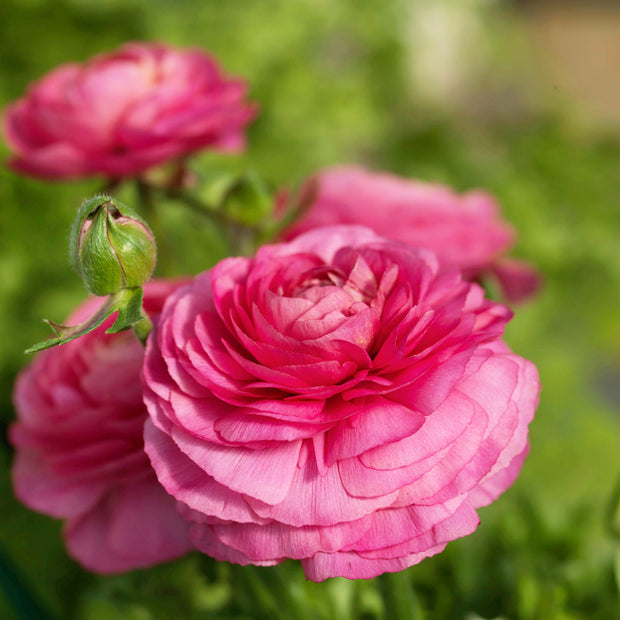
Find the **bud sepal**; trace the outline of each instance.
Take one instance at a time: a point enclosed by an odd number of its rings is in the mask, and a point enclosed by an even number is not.
[[[133,327],[141,341],[145,341],[151,326],[150,320],[142,311],[143,290],[139,287],[128,289],[123,289],[108,297],[99,310],[85,321],[77,325],[71,326],[61,325],[45,319],[57,336],[37,343],[28,348],[25,353],[33,353],[69,342],[92,331],[98,327],[109,317],[118,312],[115,322],[105,331],[110,335]]]
[[[140,287],[151,277],[156,261],[156,247],[154,237],[146,222],[131,209],[110,197],[105,195],[95,197],[84,202],[79,211],[72,230],[70,244],[70,259],[89,291],[98,296],[111,295],[122,289]]]

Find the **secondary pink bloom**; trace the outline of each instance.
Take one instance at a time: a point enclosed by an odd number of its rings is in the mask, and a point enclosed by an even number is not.
[[[256,107],[245,102],[246,82],[226,77],[212,57],[197,49],[175,49],[162,44],[130,43],[113,52],[96,56],[84,64],[71,63],[60,66],[30,86],[25,97],[8,106],[4,114],[4,135],[16,155],[8,164],[19,172],[36,176],[56,179],[94,175],[116,178],[136,175],[153,166],[207,147],[223,151],[238,151],[244,147],[244,128],[256,114]]]
[[[289,558],[301,559],[308,578],[319,581],[329,577],[368,578],[384,572],[398,571],[442,550],[447,542],[472,532],[479,525],[475,508],[493,501],[516,478],[528,448],[527,431],[537,403],[539,384],[534,365],[512,353],[500,339],[511,313],[505,306],[485,300],[480,286],[462,280],[458,272],[440,272],[434,254],[382,238],[365,228],[342,226],[313,230],[288,243],[261,247],[255,258],[228,258],[167,298],[157,329],[148,340],[143,372],[145,399],[151,420],[145,425],[145,448],[163,486],[186,506],[183,514],[194,522],[191,535],[195,546],[216,558],[242,564],[272,565]]]
[[[16,494],[29,508],[66,520],[64,533],[69,553],[86,567],[99,573],[112,573],[151,565],[178,557],[190,548],[187,525],[177,514],[174,501],[158,483],[143,447],[143,427],[147,414],[143,403],[140,382],[143,349],[131,331],[109,336],[103,332],[111,324],[109,319],[103,326],[76,340],[38,354],[32,364],[21,372],[13,395],[19,419],[11,428],[10,437],[16,451],[12,477]],[[149,313],[158,314],[166,296],[179,286],[178,282],[154,281],[145,287],[145,307]],[[74,323],[91,316],[102,300],[92,298],[81,306],[71,318]]]
[[[514,244],[515,236],[513,229],[501,219],[497,203],[491,195],[482,191],[471,191],[460,195],[447,187],[404,178],[384,173],[374,173],[358,167],[336,167],[322,171],[315,177],[318,183],[318,195],[309,210],[285,232],[285,238],[290,239],[301,233],[320,226],[344,224],[358,224],[370,227],[380,235],[406,243],[415,247],[425,247],[436,253],[443,266],[460,268],[469,280],[490,274],[497,278],[507,299],[511,301],[518,301],[530,295],[538,289],[541,282],[537,272],[525,262],[504,258],[503,254]]]

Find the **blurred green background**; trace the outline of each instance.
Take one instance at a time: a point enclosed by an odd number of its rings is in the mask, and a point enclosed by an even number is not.
[[[493,191],[520,237],[514,254],[535,263],[545,277],[545,288],[536,300],[518,308],[506,336],[513,349],[538,364],[543,386],[541,405],[531,429],[531,452],[518,482],[494,505],[480,511],[482,523],[476,534],[450,544],[444,553],[404,572],[428,618],[601,619],[620,617],[620,509],[613,493],[620,476],[620,110],[617,97],[620,80],[611,63],[620,32],[620,7],[614,2],[513,3],[488,0],[88,0],[4,0],[0,8],[0,104],[20,98],[27,84],[62,62],[82,60],[131,40],[157,40],[179,46],[201,46],[217,55],[228,72],[246,77],[262,113],[250,129],[247,154],[224,162],[206,155],[203,162],[234,169],[257,168],[275,187],[298,181],[321,166],[350,161],[464,189],[482,187]],[[215,565],[197,556],[149,571],[104,579],[82,571],[64,552],[59,523],[21,507],[12,497],[9,471],[12,452],[5,440],[0,457],[0,582],[20,599],[9,571],[16,570],[31,598],[58,619],[245,618],[278,616],[278,594],[257,610],[245,595],[257,581],[273,579],[271,573]],[[66,253],[68,231],[79,202],[102,187],[98,180],[51,184],[19,177],[4,168],[0,172],[0,419],[5,429],[14,416],[10,395],[15,374],[26,361],[22,350],[47,335],[42,317],[61,320],[86,294],[78,278],[69,269]],[[338,579],[322,585],[306,583],[298,567],[290,562],[288,592],[308,608],[308,618],[387,617],[380,598],[381,581],[353,583]],[[206,268],[227,252],[214,236],[196,226],[189,215],[172,207],[164,216],[187,235],[170,241],[180,267],[195,272]],[[0,619],[38,618],[43,612],[13,609],[0,593]]]

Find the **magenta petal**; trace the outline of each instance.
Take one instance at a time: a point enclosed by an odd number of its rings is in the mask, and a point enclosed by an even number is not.
[[[115,573],[170,560],[184,554],[191,549],[188,536],[188,525],[176,512],[174,499],[168,495],[152,476],[144,481],[120,488],[105,499],[103,505],[68,523],[65,532],[68,547],[72,555],[88,568],[99,573]]]
[[[516,454],[521,454],[527,443],[527,427],[537,403],[537,376],[534,370],[526,382],[522,380],[534,367],[513,355],[498,355],[487,360],[474,375],[462,382],[461,387],[482,406],[489,418],[488,426],[477,453],[452,481],[452,488],[444,487],[440,494],[424,501],[442,501],[442,498],[452,494],[456,488],[460,492],[471,489],[484,478],[491,476],[508,465]],[[494,385],[492,390],[480,389],[486,385]],[[525,398],[524,385],[529,393]],[[515,402],[519,402],[522,406],[516,407]]]
[[[276,505],[271,505],[251,499],[247,500],[256,513],[265,518],[271,518],[292,526],[319,525],[331,526],[341,522],[360,519],[378,509],[388,506],[396,499],[397,492],[388,493],[378,498],[356,497],[347,492],[342,482],[337,465],[327,468],[321,475],[314,456],[310,454],[302,466],[297,468],[285,498]]]
[[[538,404],[539,392],[538,375],[536,369],[532,364],[513,355],[508,355],[509,359],[517,363],[519,367],[519,382],[515,392],[515,399],[521,405],[516,412],[518,419],[515,431],[500,446],[501,452],[485,477],[476,488],[470,493],[476,506],[486,505],[495,499],[512,484],[518,473],[528,451],[527,437],[528,433],[528,425]]]
[[[286,559],[285,557],[272,560],[252,560],[242,553],[226,545],[220,541],[214,533],[212,527],[208,525],[196,524],[191,527],[190,534],[190,538],[193,545],[199,550],[205,553],[219,561],[224,561],[245,566],[251,564],[261,566],[272,566],[280,563]]]
[[[226,259],[167,302],[146,357],[161,357],[166,364],[146,360],[144,374],[144,399],[152,419],[145,429],[146,450],[162,484],[177,500],[179,513],[192,524],[192,543],[217,559],[244,564],[271,565],[288,557],[301,559],[308,578],[318,580],[333,576],[369,578],[386,571],[398,571],[442,550],[447,542],[470,533],[479,525],[474,507],[492,501],[516,476],[527,448],[527,427],[537,403],[538,378],[532,365],[512,354],[500,339],[511,312],[507,307],[484,299],[482,288],[464,280],[458,271],[441,266],[431,252],[392,242],[361,228],[341,226],[312,231],[287,244],[263,246],[254,258]],[[467,195],[462,206],[473,219],[495,217],[494,205],[482,196]],[[72,392],[55,392],[55,398],[79,409]],[[427,195],[440,202],[454,195],[434,190]],[[470,234],[479,227],[470,220],[463,226]],[[440,208],[442,225],[452,217]],[[500,227],[497,239],[509,239]],[[476,250],[465,238],[461,246]]]
[[[534,267],[523,261],[505,258],[498,262],[492,267],[491,271],[497,278],[504,294],[507,300],[514,303],[521,302],[534,295],[542,287],[542,279],[540,274]]]
[[[418,503],[433,495],[456,477],[461,470],[474,456],[487,425],[488,419],[481,409],[475,407],[472,422],[467,428],[453,443],[422,460],[400,468],[388,470],[374,470],[363,465],[363,457],[349,459],[340,462],[340,470],[344,484],[348,491],[357,495],[374,496],[400,489],[399,502]]]
[[[310,254],[315,254],[327,263],[331,262],[336,254],[341,248],[350,246],[355,247],[381,239],[368,228],[361,226],[339,226],[335,225],[311,231],[286,244],[282,244],[274,248],[269,248],[269,253],[278,256],[290,256],[302,252]],[[260,250],[257,256],[261,256]]]
[[[488,425],[488,417],[482,409],[475,407],[472,422],[465,432],[448,448],[439,453],[437,461],[413,482],[402,487],[399,495],[398,506],[412,503],[427,504],[443,502],[470,489],[469,478],[465,477],[465,482],[461,478],[461,474],[467,468],[477,455]],[[479,480],[484,474],[484,465],[476,462],[479,468],[477,471]],[[443,492],[442,496],[438,497],[439,492]]]
[[[366,398],[360,406],[360,411],[342,421],[327,433],[326,461],[330,466],[339,460],[359,455],[368,450],[385,444],[389,444],[412,435],[421,428],[425,421],[425,416],[418,412],[382,397]]]
[[[150,459],[159,481],[167,492],[194,510],[202,514],[216,516],[222,519],[245,523],[250,522],[264,523],[266,521],[255,514],[241,495],[218,483],[183,454],[167,434],[160,431],[147,420],[145,427],[145,449]]]
[[[397,508],[388,508],[376,511],[372,516],[371,524],[366,533],[347,548],[343,547],[340,549],[348,551],[356,550],[366,555],[374,551],[378,552],[404,544],[430,533],[440,524],[453,517],[467,501],[467,496],[458,496],[443,504],[428,506],[409,505]],[[433,543],[426,546],[433,546],[444,540],[436,539]],[[391,554],[376,556],[385,558],[398,556]],[[477,524],[477,516],[471,507],[467,507],[475,515]],[[407,555],[408,551],[396,555]],[[413,548],[409,553],[418,550]]]
[[[60,518],[75,517],[92,508],[106,492],[108,484],[106,479],[93,480],[91,476],[57,476],[48,471],[41,457],[35,453],[25,450],[21,450],[16,453],[12,471],[13,483],[16,495],[23,503],[35,510]]]
[[[474,404],[455,390],[445,402],[431,415],[426,417],[424,425],[414,434],[399,441],[383,445],[369,451],[360,457],[360,461],[367,467],[378,470],[388,470],[400,468],[435,456],[451,444],[466,431],[474,416]]]
[[[293,441],[297,439],[305,439],[322,432],[334,424],[332,422],[314,423],[305,423],[274,419],[266,416],[244,411],[234,410],[226,415],[219,418],[215,425],[215,429],[221,436],[225,440],[232,443],[247,444],[263,441]]]
[[[425,247],[435,252],[444,266],[467,270],[475,277],[513,244],[515,235],[510,226],[500,218],[498,206],[494,198],[485,192],[473,191],[460,195],[449,188],[384,173],[377,173],[351,165],[324,169],[315,176],[319,191],[313,203],[301,219],[296,221],[285,233],[286,239],[293,239],[301,233],[323,226],[343,224],[363,224],[384,237],[405,243],[412,247]]]
[[[436,546],[419,553],[413,553],[403,557],[391,559],[368,559],[361,557],[357,552],[317,553],[311,558],[302,560],[302,565],[307,579],[317,582],[323,581],[328,578],[341,576],[350,579],[370,579],[386,572],[399,572],[420,562],[424,559],[440,552],[445,548],[446,542]]]
[[[301,444],[300,440],[283,443],[277,446],[257,450],[238,447],[228,447],[207,443],[177,427],[172,427],[172,437],[179,448],[202,469],[221,484],[233,490],[272,505],[282,502],[288,492],[289,487],[297,469],[297,465]]]
[[[496,500],[507,488],[511,486],[519,474],[529,450],[529,446],[526,446],[522,452],[514,457],[506,467],[496,472],[489,475],[477,486],[469,493],[469,502],[476,508],[485,506]]]
[[[5,111],[3,129],[15,152],[13,167],[29,174],[51,178],[66,178],[96,174],[117,178],[137,176],[146,169],[177,157],[184,157],[199,149],[208,148],[220,151],[238,150],[244,143],[244,129],[256,114],[256,106],[245,101],[246,86],[242,81],[231,79],[222,72],[212,58],[202,51],[176,49],[158,44],[130,43],[112,52],[98,56],[81,65],[69,64],[61,66],[30,86],[26,95]],[[203,62],[196,62],[196,55],[202,56]]]
[[[453,513],[446,512],[444,518],[437,517],[437,521],[427,529],[421,531],[411,530],[409,539],[397,544],[376,548],[364,546],[362,542],[356,546],[360,555],[365,558],[378,560],[395,559],[415,553],[423,552],[427,549],[436,547],[449,541],[469,535],[478,527],[480,521],[477,514],[471,505],[466,501],[460,504]]]
[[[366,517],[353,521],[349,521],[331,526],[309,526],[295,527],[276,522],[263,525],[240,524],[236,523],[215,525],[211,529],[222,543],[241,552],[253,561],[276,560],[283,557],[298,559],[310,557],[319,551],[332,552],[349,546],[361,537],[370,525],[371,517]]]
[[[389,398],[413,409],[425,415],[429,415],[438,409],[451,393],[453,388],[462,377],[471,354],[469,350],[452,355],[449,360],[442,363],[436,364],[418,378],[411,384],[403,388],[390,392]]]

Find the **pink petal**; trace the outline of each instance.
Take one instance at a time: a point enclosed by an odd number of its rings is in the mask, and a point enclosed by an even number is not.
[[[446,542],[419,553],[414,553],[403,557],[392,559],[365,559],[355,552],[324,553],[320,551],[311,558],[302,560],[302,565],[307,579],[317,582],[323,581],[328,578],[341,576],[350,579],[370,579],[386,572],[399,572],[420,562],[424,559],[440,552],[445,548]]]
[[[372,448],[386,444],[391,444],[417,432],[425,422],[425,416],[418,412],[381,397],[369,398],[362,402],[358,413],[345,419],[332,429],[327,432],[327,447],[326,460],[328,465],[333,465],[336,461],[358,455]]]
[[[171,436],[181,451],[218,482],[232,490],[272,505],[284,501],[296,471],[301,444],[300,440],[283,443],[278,446],[255,450],[241,447],[226,447],[203,441],[178,427],[172,427]]]
[[[431,415],[426,417],[424,425],[414,434],[399,441],[383,445],[369,451],[361,456],[360,460],[367,467],[378,470],[390,470],[400,468],[432,457],[451,445],[456,439],[464,433],[473,420],[474,414],[474,406],[470,399],[464,398],[458,391],[453,391],[443,404]]]
[[[370,525],[370,516],[360,519],[330,526],[316,526],[294,527],[275,522],[263,525],[241,524],[235,523],[212,526],[212,530],[222,543],[241,552],[253,561],[277,560],[283,557],[298,559],[310,557],[319,551],[334,552],[352,544],[361,537]]]
[[[141,482],[118,488],[115,493],[110,494],[91,512],[68,522],[65,532],[68,547],[72,555],[88,568],[96,572],[107,573],[121,572],[170,560],[184,554],[191,549],[188,537],[188,525],[176,512],[174,499],[168,495],[152,476]]]
[[[25,504],[35,510],[60,518],[75,517],[87,511],[100,500],[105,493],[109,483],[105,478],[97,480],[89,476],[78,477],[64,476],[58,476],[48,470],[40,454],[26,450],[18,450],[15,456],[12,472],[14,490],[18,498]]]
[[[542,287],[542,279],[540,273],[528,263],[514,259],[503,258],[491,267],[491,271],[497,278],[500,284],[503,293],[508,301],[515,303],[524,301],[535,294]]]
[[[263,523],[266,521],[255,514],[248,505],[243,496],[220,484],[191,461],[187,456],[183,454],[168,435],[160,431],[148,420],[145,426],[145,448],[160,483],[170,494],[201,514],[216,516],[222,519],[245,523],[250,522]]]
[[[222,543],[214,534],[211,527],[197,524],[191,527],[190,534],[191,542],[197,549],[219,561],[226,561],[244,566],[251,564],[261,566],[272,566],[280,563],[286,559],[285,557],[273,560],[251,560],[242,553]]]
[[[363,558],[380,560],[395,559],[415,553],[422,553],[443,544],[470,534],[478,527],[480,521],[477,514],[473,508],[467,501],[463,502],[461,497],[461,503],[453,513],[446,515],[444,519],[439,518],[429,529],[418,533],[411,532],[410,538],[400,543],[380,548],[365,550],[362,540],[356,545],[356,550]],[[372,542],[380,545],[380,537]]]
[[[381,497],[369,498],[352,496],[344,487],[337,466],[328,467],[321,475],[311,449],[305,443],[309,455],[303,464],[297,467],[285,498],[276,504],[272,505],[249,498],[248,502],[255,512],[261,516],[294,526],[317,525],[329,526],[346,521],[357,520],[380,508],[388,506],[396,499],[397,492],[388,493]]]

